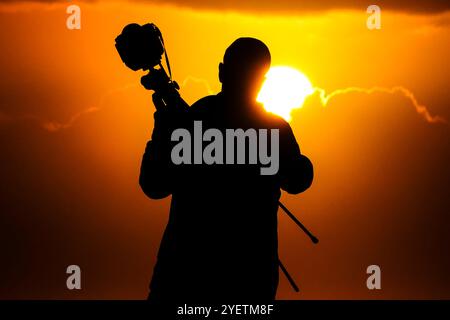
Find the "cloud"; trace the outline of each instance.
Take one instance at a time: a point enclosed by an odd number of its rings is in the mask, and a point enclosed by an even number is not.
[[[381,87],[364,88],[358,87],[350,87],[333,91],[329,94],[326,94],[325,90],[320,88],[315,89],[319,94],[322,105],[326,106],[330,102],[328,101],[336,96],[351,93],[364,93],[368,94],[379,93],[395,94],[399,93],[409,100],[416,111],[420,115],[429,123],[447,123],[447,120],[439,116],[435,116],[431,115],[429,111],[425,105],[421,105],[417,100],[413,93],[409,90],[401,86],[396,86],[391,88]]]
[[[15,116],[5,113],[0,110],[0,125],[15,121],[28,120],[49,132],[56,132],[70,128],[83,117],[95,112],[99,111],[105,107],[106,103],[114,94],[128,90],[128,89],[138,87],[139,85],[135,83],[130,83],[110,90],[102,95],[96,105],[88,107],[74,114],[66,121],[51,120],[31,113]],[[207,94],[213,94],[213,91],[207,80],[188,75],[180,84],[182,90],[191,83],[197,83],[205,87]]]
[[[364,88],[355,86],[335,90],[328,94],[324,89],[318,87],[314,88],[315,92],[319,94],[320,101],[323,106],[327,106],[330,100],[337,96],[346,94],[357,93],[363,93],[367,94],[382,93],[394,95],[395,94],[399,94],[405,97],[411,104],[414,108],[417,114],[423,117],[423,119],[429,123],[435,123],[448,124],[448,120],[438,115],[432,115],[428,109],[427,106],[420,104],[414,94],[408,89],[402,86],[395,86],[390,88],[378,86],[370,88]],[[205,91],[209,94],[214,94],[207,80],[191,76],[184,79],[181,85],[182,88],[186,86],[189,82],[199,83],[205,87]]]
[[[112,96],[117,93],[125,91],[131,88],[137,87],[140,85],[134,83],[125,85],[119,88],[113,89],[104,94],[99,100],[99,103],[95,106],[89,107],[71,116],[69,120],[65,122],[62,122],[54,120],[48,120],[32,115],[25,116],[28,118],[36,120],[39,125],[44,129],[50,132],[55,132],[72,127],[74,123],[84,116],[98,111],[102,109],[105,105],[106,101]],[[206,80],[192,76],[187,76],[181,84],[181,88],[183,88],[191,82],[198,83],[205,86],[208,94],[213,94],[213,90],[211,88],[209,84]],[[2,121],[2,114],[0,114],[0,124]],[[5,119],[10,119],[4,115]]]
[[[45,130],[51,132],[56,132],[70,128],[83,117],[95,112],[97,112],[104,108],[107,100],[117,93],[125,91],[131,88],[138,87],[139,85],[135,83],[130,83],[114,89],[110,90],[102,95],[96,105],[88,107],[74,114],[66,121],[51,120],[29,113],[23,115],[15,116],[5,113],[0,110],[0,125],[14,121],[29,120]],[[182,90],[191,83],[197,83],[205,87],[207,94],[213,94],[213,91],[207,80],[188,75],[180,84]]]
[[[61,122],[49,120],[46,120],[33,115],[28,115],[24,117],[31,119],[36,120],[41,127],[50,132],[56,132],[62,129],[67,129],[73,126],[73,125],[81,116],[98,111],[101,108],[97,107],[90,107],[77,113],[70,117],[70,119],[66,122]]]
[[[190,82],[197,83],[198,83],[204,86],[208,94],[211,95],[213,94],[213,91],[208,81],[204,79],[188,75],[183,81],[180,86],[181,88],[181,89],[187,86]]]
[[[250,12],[287,13],[294,14],[310,12],[346,9],[359,10],[365,10],[370,3],[362,3],[358,0],[345,0],[341,1],[331,0],[324,0],[320,1],[312,0],[305,0],[301,1],[295,0],[280,0],[276,1],[268,0],[252,0],[242,1],[238,0],[218,1],[190,0],[129,0],[127,2],[159,4],[167,5],[167,4],[196,9],[221,10],[241,11]],[[437,13],[450,10],[450,2],[443,0],[426,1],[414,0],[401,0],[397,1],[379,0],[375,3],[383,9],[416,13]],[[28,2],[49,4],[58,3],[67,3],[67,0],[36,0]],[[2,3],[19,3],[24,1],[12,0],[7,0]],[[80,3],[85,2],[91,3],[97,1],[80,1]]]
[[[324,89],[318,87],[314,88],[315,92],[319,95],[320,101],[323,106],[327,106],[331,100],[337,96],[354,93],[375,94],[373,93],[400,94],[410,101],[416,112],[419,115],[426,121],[433,124],[439,123],[444,124],[448,124],[448,120],[438,115],[432,115],[426,106],[419,103],[413,93],[408,89],[402,86],[397,86],[389,88],[377,86],[370,88],[363,88],[354,86],[335,90],[328,94]],[[100,110],[104,107],[108,98],[119,92],[123,92],[133,87],[137,87],[137,84],[128,84],[119,88],[113,89],[104,94],[99,100],[98,104],[95,106],[88,107],[74,114],[65,122],[54,120],[45,119],[41,117],[31,114],[27,114],[22,116],[16,117],[0,112],[0,124],[6,123],[19,120],[31,120],[47,131],[54,132],[70,128],[82,117]],[[196,83],[204,86],[206,94],[212,95],[214,93],[208,81],[204,79],[189,75],[180,84],[181,90],[191,83]]]
[[[72,115],[67,121],[49,120],[31,113],[28,113],[21,115],[16,116],[10,115],[0,111],[0,124],[14,121],[29,120],[36,124],[47,131],[52,132],[58,132],[58,131],[70,128],[79,120],[84,116],[92,113],[97,112],[104,108],[107,100],[117,93],[122,92],[134,87],[136,87],[139,85],[132,83],[134,84],[127,84],[121,87],[110,90],[101,96],[97,104],[93,106],[88,107]]]
[[[182,6],[188,6],[194,8],[219,9],[224,9],[250,11],[285,12],[286,13],[297,13],[314,11],[333,10],[346,9],[365,10],[370,3],[362,3],[358,0],[345,0],[341,1],[331,0],[324,0],[320,1],[310,0],[305,0],[301,1],[295,0],[281,0],[277,1],[267,0],[252,0],[244,1],[234,0],[226,1],[180,0],[148,0],[148,2],[161,3],[169,3]],[[450,2],[437,0],[433,1],[406,0],[394,1],[381,0],[375,2],[383,9],[413,12],[431,13],[434,12],[442,12],[450,9]]]

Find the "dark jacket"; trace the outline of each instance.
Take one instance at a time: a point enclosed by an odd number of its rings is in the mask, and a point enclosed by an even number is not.
[[[165,110],[155,112],[155,124],[152,139],[148,144],[142,162],[140,184],[146,195],[153,199],[159,199],[172,195],[169,219],[161,244],[150,287],[152,297],[156,299],[219,301],[242,298],[247,300],[274,299],[278,282],[277,212],[280,189],[296,194],[308,189],[313,179],[313,168],[309,159],[302,155],[289,124],[284,119],[263,111],[232,114],[226,98],[221,94],[202,98],[192,106],[187,114],[175,114]],[[279,169],[276,175],[260,175],[260,165],[249,164],[174,165],[170,158],[170,152],[175,143],[169,141],[172,130],[178,127],[191,128],[194,120],[202,120],[203,131],[209,128],[216,128],[220,130],[240,128],[269,129],[279,129]]]

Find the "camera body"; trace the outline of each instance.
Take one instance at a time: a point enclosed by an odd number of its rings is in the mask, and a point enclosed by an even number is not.
[[[178,91],[179,85],[168,76],[161,62],[163,53],[165,56],[167,65],[170,74],[170,67],[161,32],[155,24],[151,23],[141,25],[133,23],[126,26],[121,33],[115,40],[115,46],[122,60],[126,66],[134,71],[140,70],[149,71],[149,73],[141,78],[141,84],[148,90],[154,90],[153,100],[157,109],[162,106],[187,110],[189,106],[181,97]]]
[[[126,26],[121,33],[116,39],[116,48],[122,60],[126,66],[134,71],[142,69],[145,70],[150,70],[156,66],[161,64],[161,60],[162,56],[165,51],[161,33],[157,26],[151,23],[146,24],[142,26],[138,24],[134,23]]]

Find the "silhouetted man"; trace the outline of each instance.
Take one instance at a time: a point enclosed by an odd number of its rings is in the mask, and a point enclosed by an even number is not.
[[[239,38],[225,52],[223,62],[219,66],[219,78],[223,88],[219,94],[205,97],[194,104],[187,113],[173,108],[160,108],[155,114],[155,125],[151,140],[148,144],[142,161],[140,184],[146,195],[155,200],[172,195],[172,199],[169,220],[163,236],[150,287],[150,299],[181,302],[196,301],[219,301],[242,300],[267,301],[274,300],[278,284],[277,210],[281,189],[294,194],[302,192],[310,186],[313,178],[313,170],[311,162],[301,154],[289,124],[280,117],[267,113],[255,99],[271,63],[270,52],[264,43],[254,38]],[[171,160],[171,151],[174,145],[170,134],[179,127],[191,128],[194,120],[202,121],[203,130],[216,128],[223,132],[227,129],[279,129],[279,171],[274,175],[260,175],[261,164],[189,164],[175,165]],[[157,95],[153,101],[158,104]]]

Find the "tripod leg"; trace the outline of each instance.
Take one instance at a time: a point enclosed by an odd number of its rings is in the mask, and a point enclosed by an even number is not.
[[[299,289],[295,282],[288,272],[287,270],[282,263],[280,259],[279,261],[279,265],[282,271],[286,277],[292,287],[293,288],[295,292],[299,292]]]
[[[279,203],[278,202],[279,206],[296,224],[305,232],[305,233],[311,240],[314,244],[317,244],[319,241],[296,217],[280,202]]]

